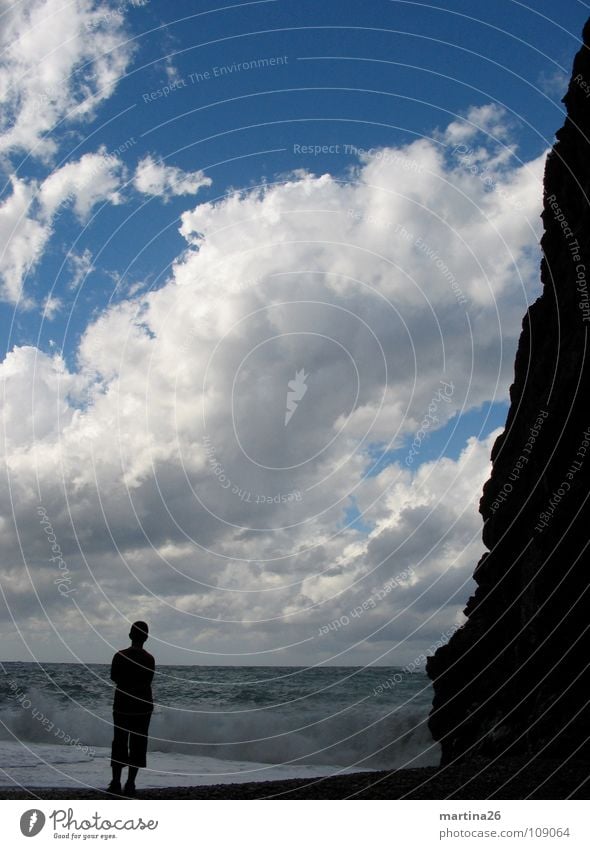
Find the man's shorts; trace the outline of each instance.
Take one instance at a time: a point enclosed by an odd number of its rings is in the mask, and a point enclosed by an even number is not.
[[[113,713],[114,735],[111,754],[111,765],[115,764],[140,768],[146,767],[146,755],[148,739],[148,731],[151,717],[151,713],[133,714]]]

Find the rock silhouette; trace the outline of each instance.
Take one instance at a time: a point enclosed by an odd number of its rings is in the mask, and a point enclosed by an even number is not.
[[[465,608],[467,621],[429,661],[426,669],[434,684],[434,701],[428,724],[435,739],[441,742],[443,765],[464,757],[533,754],[562,759],[575,755],[587,757],[590,724],[590,297],[590,19],[584,28],[582,48],[575,57],[572,78],[564,100],[568,116],[547,161],[545,171],[541,277],[543,293],[525,314],[515,364],[515,373],[505,430],[492,449],[492,475],[485,485],[479,507],[484,520],[483,541],[488,549],[473,572],[478,587]]]

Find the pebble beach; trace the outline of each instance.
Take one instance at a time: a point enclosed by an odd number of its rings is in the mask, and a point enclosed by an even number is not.
[[[575,761],[561,762],[539,759],[521,760],[497,762],[473,762],[444,767],[365,772],[315,779],[299,779],[206,786],[176,787],[142,790],[140,781],[135,799],[243,799],[448,799],[465,800],[510,799],[588,799],[590,794],[590,761]],[[64,788],[0,787],[0,799],[53,799],[58,800],[99,799],[106,800],[115,798],[102,789],[84,788]]]

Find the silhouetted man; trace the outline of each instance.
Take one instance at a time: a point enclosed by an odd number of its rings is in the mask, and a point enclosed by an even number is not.
[[[153,679],[155,667],[154,657],[142,648],[148,637],[148,627],[145,622],[137,621],[131,627],[129,635],[132,643],[130,647],[120,651],[113,657],[111,669],[111,678],[117,685],[114,698],[113,711],[114,736],[111,756],[112,780],[107,789],[112,793],[121,793],[121,776],[124,765],[129,767],[128,777],[125,787],[125,795],[135,795],[135,781],[139,768],[146,766],[146,756],[149,726],[153,707],[151,684]]]

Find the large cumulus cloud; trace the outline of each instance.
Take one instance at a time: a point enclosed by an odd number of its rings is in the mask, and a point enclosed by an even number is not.
[[[460,457],[422,463],[419,449],[410,463],[407,452],[457,415],[491,400],[506,400],[521,315],[536,292],[537,244],[543,158],[521,164],[504,138],[502,115],[490,107],[452,125],[435,140],[361,153],[357,166],[339,175],[301,173],[186,210],[179,225],[187,244],[162,288],[109,307],[86,328],[74,367],[34,347],[14,349],[1,366],[5,400],[4,445],[8,484],[1,508],[5,537],[6,601],[21,627],[26,620],[38,656],[44,656],[42,639],[56,621],[67,649],[100,659],[119,615],[150,618],[159,658],[257,663],[338,662],[408,662],[460,619],[473,567],[481,551],[477,501],[488,470],[492,437],[468,440]],[[38,520],[40,505],[49,519],[74,592],[66,596],[55,582],[63,565],[49,559],[47,533]],[[380,599],[344,626],[321,630],[376,595]],[[391,461],[374,470],[375,459],[386,450]]]

